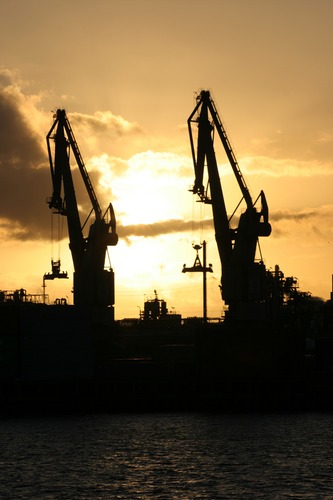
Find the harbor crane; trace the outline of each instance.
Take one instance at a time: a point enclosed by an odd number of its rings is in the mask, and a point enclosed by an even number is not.
[[[229,317],[242,318],[248,315],[250,310],[257,315],[268,298],[267,273],[262,259],[256,260],[256,254],[259,236],[268,237],[271,232],[271,226],[268,220],[269,216],[265,193],[261,191],[256,201],[253,201],[239,166],[214,102],[208,90],[203,90],[197,95],[195,108],[188,119],[188,125],[195,175],[194,185],[191,191],[199,197],[199,201],[211,205],[213,214],[216,241],[222,269],[221,286],[222,298],[229,308]],[[217,131],[240,189],[242,197],[239,204],[245,199],[246,208],[240,216],[237,227],[233,224],[233,215],[229,217],[227,211],[219,174],[214,147],[215,130]],[[203,183],[205,167],[208,173],[208,187],[204,187]],[[259,210],[256,205],[260,199],[261,206]],[[195,134],[197,138],[197,147],[195,147]],[[194,134],[194,126],[198,128]]]
[[[114,303],[114,273],[112,268],[105,269],[105,261],[108,246],[113,246],[117,244],[118,238],[116,231],[116,221],[114,211],[111,203],[103,214],[66,114],[65,109],[58,109],[54,117],[54,122],[47,136],[47,144],[53,188],[53,195],[48,201],[49,208],[55,213],[65,216],[67,220],[69,239],[69,246],[71,251],[74,269],[74,305],[87,306],[108,306],[113,309]],[[79,211],[70,164],[70,151],[73,152],[78,168],[91,204],[91,212],[82,226]],[[88,236],[84,236],[83,230],[92,213],[94,218],[89,228]]]

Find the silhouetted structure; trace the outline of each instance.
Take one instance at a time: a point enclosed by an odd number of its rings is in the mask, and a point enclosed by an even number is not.
[[[271,229],[268,219],[268,208],[264,192],[260,192],[261,210],[256,209],[232,149],[225,130],[209,91],[202,90],[198,97],[196,105],[188,120],[188,124],[195,174],[193,193],[198,195],[201,202],[212,205],[216,240],[222,267],[221,290],[223,299],[229,307],[229,316],[249,318],[250,314],[256,318],[265,316],[264,306],[268,298],[266,271],[262,259],[256,261],[256,252],[259,236],[269,236]],[[242,198],[246,203],[246,210],[241,214],[237,228],[232,226],[225,204],[214,148],[214,133],[216,129],[222,143],[241,191]],[[204,170],[207,164],[209,189],[204,189],[203,182]],[[195,148],[194,140],[193,124],[197,125],[197,147]]]
[[[114,274],[112,268],[105,270],[105,263],[107,247],[117,244],[118,238],[116,231],[116,220],[111,202],[103,215],[101,209],[69,122],[64,110],[58,109],[55,116],[55,120],[47,136],[47,142],[53,186],[53,193],[48,205],[54,212],[67,218],[69,238],[74,267],[74,304],[90,306],[109,306],[113,312],[114,298]],[[72,150],[92,206],[90,213],[94,214],[95,220],[90,226],[88,236],[84,237],[83,230],[87,220],[81,225],[79,212],[70,165],[69,153]],[[54,154],[52,154],[52,145],[54,141]],[[55,273],[53,269],[52,277],[58,277]]]
[[[209,91],[201,91],[188,122],[195,173],[193,192],[204,202],[212,205],[216,237],[222,268],[221,287],[223,299],[229,308],[225,321],[211,322],[206,316],[206,297],[204,292],[203,318],[182,318],[180,314],[170,313],[165,300],[159,299],[156,289],[154,298],[146,300],[139,318],[128,318],[120,322],[114,321],[114,277],[112,269],[104,270],[104,263],[107,246],[117,244],[115,218],[111,203],[106,213],[102,213],[64,110],[58,110],[47,140],[53,185],[53,194],[48,206],[57,213],[67,218],[71,251],[75,268],[74,285],[74,306],[68,305],[66,299],[60,299],[52,306],[46,305],[46,297],[27,294],[26,290],[0,291],[0,411],[79,410],[97,411],[211,409],[227,410],[308,409],[333,409],[333,300],[325,302],[300,291],[296,277],[285,277],[278,265],[271,271],[266,270],[262,260],[256,258],[259,236],[269,236],[268,207],[264,193],[253,203]],[[247,206],[236,224],[227,214],[214,151],[214,129],[218,132]],[[85,238],[83,234],[69,161],[69,150],[73,152],[91,202],[95,218]],[[202,266],[198,253],[200,245],[193,248],[198,252],[193,267],[183,267],[184,272],[211,272],[211,266],[206,267],[206,254]],[[60,271],[60,261],[52,261],[52,272],[44,274],[44,279],[67,278],[67,274]],[[203,188],[203,174],[207,164],[210,191]],[[193,123],[197,125],[198,141],[196,149],[194,143]],[[260,198],[261,206],[258,210],[255,205]]]

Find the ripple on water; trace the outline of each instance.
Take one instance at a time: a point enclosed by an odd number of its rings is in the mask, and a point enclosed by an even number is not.
[[[333,436],[333,415],[324,414],[258,415],[166,414],[103,415],[0,419],[1,444],[0,457],[0,498],[25,499],[147,499],[224,499],[242,498],[303,499],[310,498],[333,499],[333,472],[331,463]]]

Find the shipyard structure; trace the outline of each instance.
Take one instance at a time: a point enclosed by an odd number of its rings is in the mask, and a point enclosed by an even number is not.
[[[44,274],[42,296],[29,295],[24,289],[0,292],[0,412],[53,411],[97,411],[206,410],[333,409],[333,298],[325,302],[300,291],[295,277],[285,277],[278,264],[273,271],[267,269],[260,254],[259,238],[271,236],[268,203],[262,190],[254,201],[241,171],[215,104],[208,89],[197,93],[195,106],[188,119],[189,137],[194,169],[193,194],[200,202],[211,205],[217,246],[221,265],[220,297],[227,309],[225,317],[213,322],[208,321],[205,288],[206,274],[213,270],[206,265],[205,242],[195,247],[197,254],[193,267],[183,266],[183,272],[200,272],[203,276],[203,315],[199,318],[184,318],[168,311],[166,302],[154,290],[154,298],[145,302],[138,318],[114,319],[114,272],[111,266],[104,268],[109,247],[117,244],[116,219],[111,202],[104,212],[101,208],[65,110],[57,110],[47,141],[53,192],[47,203],[53,214],[66,219],[74,270],[73,282],[74,304],[69,306],[64,298],[51,305],[46,304],[45,285],[46,280],[69,279],[59,260],[51,261],[51,271]],[[215,138],[221,142],[238,185],[241,203],[246,205],[239,218],[235,216],[237,208],[227,208],[218,169],[214,143]],[[91,204],[91,210],[85,221],[81,222],[70,159],[72,153]],[[199,254],[201,248],[205,252],[202,265]]]

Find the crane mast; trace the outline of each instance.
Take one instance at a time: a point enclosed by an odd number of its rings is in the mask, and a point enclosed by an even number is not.
[[[89,306],[108,306],[113,308],[114,302],[114,274],[112,269],[104,269],[107,247],[117,245],[118,237],[116,233],[116,221],[114,211],[111,202],[104,214],[103,214],[69,122],[64,109],[57,109],[54,122],[47,136],[47,143],[53,189],[52,196],[48,202],[50,208],[53,212],[66,217],[68,226],[69,242],[74,268],[74,304]],[[88,236],[84,236],[75,191],[70,164],[70,150],[72,150],[92,206],[89,217],[93,211],[94,221],[90,226]]]
[[[223,125],[209,91],[203,89],[198,96],[196,105],[188,120],[188,125],[195,175],[195,179],[192,191],[198,196],[201,202],[211,204],[213,213],[215,236],[222,268],[221,287],[222,298],[229,307],[229,315],[240,316],[251,307],[264,303],[268,297],[268,293],[266,285],[266,270],[262,261],[256,261],[256,253],[259,236],[269,236],[271,229],[268,219],[268,207],[263,190],[259,196],[262,205],[259,211],[255,206],[257,201],[253,203],[250,193],[240,169]],[[214,147],[214,130],[216,130],[226,153],[247,208],[240,216],[237,227],[232,227],[225,203]],[[206,166],[208,174],[209,194],[202,184]],[[197,146],[195,149],[194,131],[194,123],[197,128]]]

